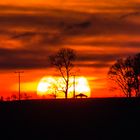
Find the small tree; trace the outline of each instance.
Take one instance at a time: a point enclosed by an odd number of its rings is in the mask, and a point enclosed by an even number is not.
[[[63,48],[61,49],[55,54],[50,56],[49,58],[52,65],[57,68],[57,69],[60,73],[64,81],[65,86],[63,92],[65,93],[65,97],[67,100],[68,94],[69,84],[69,80],[71,73],[71,71],[74,66],[73,62],[75,61],[76,55],[74,50],[72,49],[67,48]]]
[[[25,92],[23,96],[25,100],[27,100],[31,98],[31,95],[29,95],[26,93]]]
[[[11,97],[12,100],[17,100],[17,95],[13,94]]]
[[[0,97],[0,102],[4,101],[3,100],[3,96]]]

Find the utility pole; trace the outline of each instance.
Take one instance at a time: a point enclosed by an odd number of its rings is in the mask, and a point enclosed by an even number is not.
[[[25,72],[21,71],[15,71],[17,72],[14,72],[18,74],[19,86],[19,102],[21,100],[20,95],[21,97],[20,92],[20,78],[21,80],[20,76],[22,76],[20,74]]]
[[[74,76],[73,85],[73,98],[75,98],[75,75],[72,76]]]

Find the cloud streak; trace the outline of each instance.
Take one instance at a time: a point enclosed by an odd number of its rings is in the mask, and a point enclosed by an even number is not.
[[[80,67],[87,67],[100,68],[109,67],[111,62],[115,60],[120,57],[124,57],[133,53],[140,51],[140,40],[135,41],[132,39],[123,41],[121,38],[114,38],[117,36],[125,36],[129,38],[133,35],[139,37],[140,35],[140,25],[136,22],[131,22],[131,20],[120,20],[122,13],[115,14],[110,12],[107,16],[106,13],[91,13],[81,11],[63,10],[47,9],[28,8],[12,7],[11,9],[7,5],[7,10],[13,11],[17,12],[9,14],[4,13],[4,7],[0,7],[0,40],[0,69],[29,69],[44,68],[49,67],[47,60],[48,55],[52,54],[55,51],[62,47],[70,47],[76,50],[78,55],[77,65]],[[81,61],[92,62],[91,64],[80,64]],[[104,38],[101,40],[100,41],[93,39],[87,39],[92,37],[93,38]],[[116,39],[106,41],[108,37]],[[26,12],[24,14],[24,10],[32,12],[30,14]],[[113,52],[114,48],[117,48],[117,52]],[[82,51],[81,46],[86,46]],[[90,45],[90,50],[85,48]],[[100,51],[95,50],[94,48],[98,48]],[[130,49],[122,49],[122,47]],[[136,49],[132,53],[131,50]],[[135,8],[132,10],[137,11]],[[86,39],[89,41],[85,41],[85,37]],[[20,11],[19,14],[17,11]]]

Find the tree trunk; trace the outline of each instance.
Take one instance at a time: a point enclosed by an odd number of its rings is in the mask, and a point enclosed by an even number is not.
[[[67,89],[65,92],[65,99],[67,99]]]
[[[128,97],[131,98],[131,89],[128,89]]]
[[[67,80],[66,84],[66,88],[65,95],[65,99],[69,98],[68,97],[68,86],[69,82]]]
[[[129,93],[129,98],[131,98],[131,93]]]

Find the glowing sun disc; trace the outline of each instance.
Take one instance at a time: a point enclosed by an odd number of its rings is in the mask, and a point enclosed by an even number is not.
[[[64,98],[65,96],[64,92],[61,91],[64,89],[65,85],[63,79],[59,77],[59,78],[53,77],[55,78],[51,77],[48,77],[46,76],[42,78],[39,82],[37,89],[37,94],[41,96],[56,95],[58,99],[59,98]],[[88,82],[88,80],[84,77],[77,77],[75,80],[75,95],[77,95],[81,93],[82,93],[88,97],[90,97],[91,92],[90,89]],[[72,98],[73,97],[74,89],[74,81],[73,77],[71,77],[69,82],[70,88],[69,86],[68,98]]]

